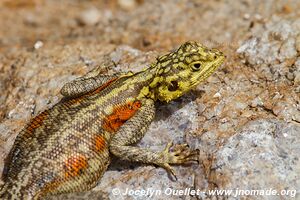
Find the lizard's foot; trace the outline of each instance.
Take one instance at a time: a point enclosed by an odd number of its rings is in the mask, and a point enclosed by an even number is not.
[[[164,150],[160,153],[161,158],[159,163],[157,164],[160,166],[164,168],[171,174],[177,179],[174,171],[170,165],[171,164],[181,164],[188,163],[192,161],[199,161],[198,159],[199,155],[199,151],[198,149],[194,150],[191,150],[188,146],[187,144],[176,145],[174,149],[174,151],[170,151],[170,150],[173,145],[173,143],[171,142],[169,143],[168,143]]]

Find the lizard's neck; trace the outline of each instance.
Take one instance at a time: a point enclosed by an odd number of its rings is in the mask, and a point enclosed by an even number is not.
[[[157,100],[157,96],[155,92],[155,88],[159,85],[162,79],[162,78],[159,72],[160,72],[160,65],[156,65],[152,64],[150,67],[136,74],[137,79],[139,79],[140,83],[144,85],[139,94],[138,98],[145,98],[143,97],[154,99],[152,100]]]

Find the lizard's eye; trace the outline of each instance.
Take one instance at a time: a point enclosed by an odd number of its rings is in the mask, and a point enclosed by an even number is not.
[[[200,70],[201,66],[201,63],[197,62],[196,63],[192,63],[191,65],[192,69],[196,71],[199,70]]]

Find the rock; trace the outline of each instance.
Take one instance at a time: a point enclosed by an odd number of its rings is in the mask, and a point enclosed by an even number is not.
[[[42,41],[38,41],[34,44],[34,48],[37,49],[41,48],[44,44]]]
[[[253,34],[252,38],[248,40],[237,49],[237,53],[241,54],[246,60],[250,64],[257,67],[259,71],[262,64],[269,65],[271,71],[278,62],[283,63],[289,59],[297,59],[298,38],[300,33],[300,28],[294,25],[298,20],[289,20],[281,19],[277,17],[273,17],[270,22],[269,22],[257,29]],[[281,67],[283,71],[285,67],[290,67],[287,65]]]
[[[95,8],[91,8],[91,9],[86,10],[82,12],[78,18],[78,20],[79,24],[92,26],[97,24],[99,21],[101,17],[101,14],[99,10]]]
[[[300,85],[300,72],[295,72],[294,78],[295,76],[294,80],[295,84]]]
[[[300,30],[300,20],[296,19],[284,19],[274,16],[270,21],[264,24],[264,26],[260,26],[253,31],[252,38],[244,42],[237,50],[237,51],[245,60],[248,65],[252,67],[266,80],[272,82],[276,82],[277,87],[276,92],[285,93],[286,89],[283,89],[289,87],[285,84],[288,82],[297,86],[299,82],[299,67],[298,46]],[[293,89],[290,94],[286,94],[282,96],[283,100],[281,100],[271,97],[273,100],[268,109],[272,111],[278,118],[290,121],[292,120],[299,121],[299,111],[297,108],[299,97],[297,90]],[[277,86],[281,85],[282,89],[281,88]]]
[[[294,37],[292,37],[287,39],[282,43],[282,44],[279,51],[280,52],[279,54],[279,58],[281,58],[281,61],[284,61],[284,59],[288,59],[295,58],[297,55],[296,45],[296,41]],[[299,31],[300,33],[300,30]]]
[[[218,178],[212,181],[221,188],[245,190],[268,190],[271,188],[280,192],[283,190],[290,193],[288,195],[276,196],[269,196],[265,195],[255,196],[249,196],[249,199],[259,199],[270,200],[289,199],[293,198],[300,199],[299,192],[296,196],[296,192],[300,187],[300,162],[299,158],[300,150],[300,127],[292,123],[287,123],[283,121],[275,120],[256,120],[243,127],[241,131],[230,138],[215,154],[215,161],[212,166]],[[245,197],[241,195],[232,199],[241,199]]]
[[[296,37],[296,49],[299,53],[300,51],[300,35],[299,33]]]
[[[119,0],[117,1],[120,7],[125,10],[130,10],[134,9],[137,5],[137,4],[136,0]]]

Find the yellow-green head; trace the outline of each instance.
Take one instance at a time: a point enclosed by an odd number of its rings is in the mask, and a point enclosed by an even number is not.
[[[154,97],[162,101],[168,102],[181,96],[185,93],[189,91],[201,82],[208,78],[223,62],[225,57],[221,51],[214,49],[209,49],[199,43],[190,41],[191,42],[187,42],[180,46],[178,50],[165,55],[158,58],[156,63],[152,64],[157,68],[156,75],[153,81],[150,85],[150,89],[152,85]]]

